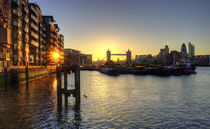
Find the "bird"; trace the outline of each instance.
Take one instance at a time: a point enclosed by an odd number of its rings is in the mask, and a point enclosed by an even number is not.
[[[85,98],[88,98],[86,97],[88,96],[84,95]]]

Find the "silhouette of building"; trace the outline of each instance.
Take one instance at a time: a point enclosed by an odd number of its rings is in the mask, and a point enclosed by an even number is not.
[[[185,43],[183,43],[181,49],[181,53],[186,56],[187,54],[187,49]]]
[[[196,56],[195,55],[195,46],[189,42],[188,44],[189,56],[190,57]]]
[[[146,55],[136,55],[135,58],[135,62],[138,64],[152,64],[154,62],[155,58],[150,54]]]
[[[80,63],[80,51],[72,49],[64,49],[64,65],[66,66],[70,66],[79,65]]]
[[[194,56],[192,59],[192,62],[191,63],[195,65],[201,66],[205,66],[210,65],[210,55],[196,55],[198,56]]]
[[[128,51],[126,53],[126,61],[130,64],[131,64],[132,58],[131,52],[128,48]]]
[[[74,49],[70,49],[70,48],[68,49],[64,49],[64,66],[71,66],[78,65],[83,66],[92,65],[92,55],[90,54],[83,54],[79,51]]]
[[[106,52],[107,56],[107,62],[109,63],[111,60],[111,52],[108,48],[107,54]]]
[[[175,64],[179,64],[182,58],[182,53],[174,50],[175,51],[171,51],[170,56],[170,62],[171,60],[170,64],[177,65]]]
[[[169,53],[169,48],[167,44],[164,49],[160,49],[160,52],[158,56],[159,61],[163,64],[167,64],[167,60]]]
[[[85,66],[92,65],[92,55],[90,54],[81,54],[80,57],[80,62],[81,60],[80,65]]]
[[[187,57],[187,49],[185,43],[183,43],[181,49],[182,57],[182,61],[185,62]]]

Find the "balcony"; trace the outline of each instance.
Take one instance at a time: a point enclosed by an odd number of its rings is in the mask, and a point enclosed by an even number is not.
[[[35,30],[38,31],[39,27],[38,29],[38,25],[37,27],[34,23],[31,23],[31,27]]]
[[[38,47],[39,44],[37,44],[39,43],[33,40],[31,41],[31,45],[32,45],[36,47]]]
[[[38,24],[38,18],[36,17],[32,14],[31,15],[31,19]]]
[[[31,36],[32,36],[36,39],[38,39],[38,34],[35,33],[31,31]]]
[[[37,17],[38,15],[37,10],[32,6],[31,7],[32,12],[36,14]]]

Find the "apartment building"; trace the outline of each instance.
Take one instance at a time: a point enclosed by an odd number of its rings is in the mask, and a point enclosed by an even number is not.
[[[12,51],[11,60],[12,65],[17,66],[27,65],[26,64],[26,63],[28,59],[27,57],[29,56],[27,55],[28,49],[28,42],[29,38],[28,34],[29,30],[29,21],[28,16],[29,12],[28,7],[28,0],[12,0],[11,9],[11,37],[12,41],[11,50]]]
[[[46,30],[46,40],[45,49],[46,47],[45,60],[47,61],[47,65],[52,65],[58,63],[61,64],[63,63],[62,58],[63,60],[63,54],[64,40],[64,36],[59,34],[60,29],[58,25],[56,24],[55,23],[54,17],[52,16],[43,16],[44,26],[45,24]],[[57,63],[53,58],[52,55],[54,52],[58,53],[60,56],[60,58]]]
[[[60,60],[63,60],[63,56],[64,36],[59,34],[60,29],[57,24],[54,24],[55,20],[54,20],[53,16],[43,16],[40,8],[37,3],[29,3],[29,0],[0,0],[0,14],[1,18],[0,31],[1,34],[0,39],[0,67],[7,67],[11,65],[16,66],[25,66],[27,65],[36,66],[52,64],[55,64],[55,62],[52,58],[52,52],[56,52],[60,54]],[[62,61],[59,62],[62,63]]]
[[[11,3],[6,0],[0,0],[0,68],[2,68],[2,69],[8,67],[10,63],[10,57],[11,53],[10,49],[11,41],[11,24],[10,26],[11,18]],[[1,72],[1,69],[0,70]]]

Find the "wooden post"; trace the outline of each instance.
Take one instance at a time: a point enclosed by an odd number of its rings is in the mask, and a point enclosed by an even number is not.
[[[4,69],[5,75],[4,73],[5,79],[5,86],[9,85],[8,84],[8,75],[7,68]]]
[[[28,66],[26,66],[25,69],[26,82],[26,85],[28,89],[29,83],[29,75]]]
[[[75,71],[75,84],[76,98],[76,103],[80,103],[80,68],[78,65],[74,67]]]
[[[64,69],[64,90],[67,91],[68,89],[67,87],[68,83],[68,79],[67,81],[68,77],[67,75],[68,75],[67,71],[68,73],[67,69]],[[68,104],[68,95],[67,94],[63,95],[65,96],[65,105],[67,108]]]
[[[56,67],[56,72],[57,86],[57,101],[58,107],[61,107],[62,105],[62,99],[61,86],[61,69],[58,67]]]
[[[60,92],[61,92],[61,71],[59,67],[56,67],[56,71],[57,85],[57,91]]]
[[[64,90],[67,90],[68,81],[67,80],[67,71],[68,70],[64,69]]]

